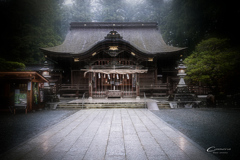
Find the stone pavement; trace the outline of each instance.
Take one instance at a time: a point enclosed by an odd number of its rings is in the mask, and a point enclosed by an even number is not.
[[[90,159],[94,160],[103,159],[126,159],[143,160],[147,159],[151,160],[155,159],[160,160],[170,159],[185,160],[191,159],[198,160],[196,159],[202,160],[215,159],[215,157],[204,150],[195,143],[179,132],[169,126],[162,120],[146,109],[91,109],[89,110],[81,110],[33,138],[5,153],[0,159],[8,159],[12,160],[17,159],[27,160],[35,159],[58,160],[62,159],[67,160],[74,159],[78,160],[83,159]]]

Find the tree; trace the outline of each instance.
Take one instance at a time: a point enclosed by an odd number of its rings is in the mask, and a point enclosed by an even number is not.
[[[5,60],[20,62],[27,64],[28,63],[37,63],[42,62],[44,58],[42,53],[38,48],[45,47],[49,47],[61,44],[62,38],[58,35],[60,35],[60,29],[61,23],[59,16],[59,10],[58,1],[44,0],[39,1],[35,0],[10,0],[0,4],[1,6],[5,6],[4,11],[4,15],[0,15],[1,16],[5,16],[3,25],[0,26],[2,31],[6,32],[4,36],[3,44],[1,44],[2,51],[1,57],[7,59]]]
[[[160,22],[160,26],[163,36],[164,40],[170,45],[182,47],[188,47],[188,51],[186,54],[186,56],[190,54],[194,49],[197,44],[202,40],[207,38],[214,37],[228,38],[233,42],[237,42],[240,34],[239,25],[236,20],[240,18],[240,9],[238,6],[237,1],[228,2],[224,1],[206,0],[173,0],[169,5],[164,12],[165,16]]]
[[[94,11],[93,9],[92,13],[94,16],[92,20],[96,21],[109,22],[120,22],[124,21],[124,12],[125,12],[123,8],[123,0],[100,0],[96,1],[97,5],[95,6],[94,7]]]
[[[92,20],[94,21],[115,22],[136,22],[140,21],[143,22],[158,21],[159,18],[161,14],[159,13],[162,11],[162,7],[164,3],[163,0],[157,0],[159,1],[153,0],[148,0],[150,1],[142,0],[98,0],[93,3],[92,4],[92,13],[93,17]]]
[[[233,82],[239,79],[239,72],[238,70],[240,61],[240,57],[237,49],[230,47],[229,40],[225,39],[211,38],[210,39],[204,40],[197,45],[195,51],[191,55],[187,57],[184,61],[187,67],[187,79],[191,80],[192,83],[201,82],[210,86],[216,86],[213,88],[216,92],[220,90],[225,92],[235,87],[240,84]],[[226,86],[226,81],[228,85]],[[229,85],[231,83],[231,88]]]
[[[5,59],[0,58],[0,71],[16,71],[17,69],[21,69],[20,70],[25,68],[25,65],[22,63],[10,61],[6,61]]]

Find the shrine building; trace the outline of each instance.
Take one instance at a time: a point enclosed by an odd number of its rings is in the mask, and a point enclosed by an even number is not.
[[[41,48],[47,60],[54,63],[54,67],[50,72],[50,84],[55,85],[58,93],[62,96],[66,96],[81,97],[84,92],[88,98],[102,98],[119,97],[124,98],[126,97],[139,98],[144,94],[151,96],[167,96],[173,91],[178,81],[176,78],[176,62],[183,53],[186,48],[180,48],[167,45],[164,41],[158,28],[158,23],[150,23],[140,22],[71,22],[69,31],[63,43],[58,46],[47,48]]]

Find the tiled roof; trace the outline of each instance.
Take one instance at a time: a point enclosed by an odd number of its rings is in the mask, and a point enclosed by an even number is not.
[[[94,22],[72,22],[70,25],[70,29],[64,41],[61,45],[53,47],[47,48],[42,48],[43,52],[44,51],[61,54],[61,53],[70,54],[76,54],[80,55],[86,52],[100,42],[104,40],[108,33],[113,30],[117,31],[123,39],[122,40],[128,43],[135,48],[140,51],[147,54],[157,54],[173,52],[179,51],[185,48],[174,47],[166,45],[158,28],[157,23],[141,23],[143,22],[128,23],[110,22],[112,23]]]

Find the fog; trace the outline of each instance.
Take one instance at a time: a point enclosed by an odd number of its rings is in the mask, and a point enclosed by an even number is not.
[[[81,0],[64,0],[62,6],[63,10],[63,14],[68,21],[88,21],[97,22],[104,21],[102,22],[113,21],[121,21],[119,22],[128,21],[158,21],[160,15],[165,5],[169,0],[160,0],[156,1],[152,0],[91,0],[87,1]]]

